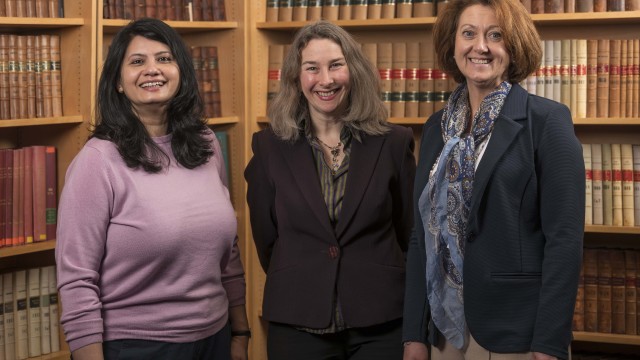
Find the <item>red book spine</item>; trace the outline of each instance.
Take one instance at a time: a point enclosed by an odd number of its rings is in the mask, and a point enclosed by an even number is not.
[[[24,153],[24,159],[23,196],[23,206],[24,228],[24,233],[25,243],[34,243],[33,210],[33,147],[26,147],[22,149]]]
[[[46,146],[33,146],[33,203],[33,215],[34,219],[33,223],[34,229],[34,240],[37,242],[47,240],[47,232],[46,221],[47,217],[46,208],[46,195],[47,191],[46,184]]]
[[[7,150],[5,149],[0,149],[0,247],[5,246],[6,242],[5,224],[6,218],[5,212],[6,210],[6,180],[6,174],[7,172],[5,160],[6,155],[5,154]]]
[[[5,246],[13,246],[14,241],[13,234],[13,163],[13,155],[14,149],[6,149],[4,154],[5,156],[5,201],[4,205],[5,213]]]
[[[46,168],[45,172],[46,188],[46,238],[49,240],[56,238],[57,212],[57,178],[56,155],[56,148],[51,146],[46,146],[45,162]]]

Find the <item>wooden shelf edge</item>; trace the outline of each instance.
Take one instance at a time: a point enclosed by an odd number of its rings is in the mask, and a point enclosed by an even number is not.
[[[238,21],[176,21],[166,20],[165,23],[174,28],[179,32],[184,32],[205,31],[218,29],[221,30],[234,29],[238,28]],[[127,24],[132,20],[124,19],[101,19],[105,33],[115,33]]]
[[[574,125],[585,125],[608,126],[636,126],[640,125],[640,119],[636,118],[575,118],[573,121]]]
[[[34,243],[17,246],[4,247],[0,248],[0,258],[4,258],[26,254],[40,252],[54,249],[56,244],[56,240],[50,240],[48,241],[36,242]]]
[[[616,226],[594,225],[585,225],[585,232],[590,233],[606,233],[627,234],[640,234],[640,226]]]
[[[554,25],[558,24],[569,25],[575,25],[579,24],[586,25],[609,24],[632,23],[637,22],[640,17],[640,11],[623,11],[615,12],[611,11],[609,12],[567,13],[549,14],[532,14],[531,17],[536,25]]]
[[[593,342],[600,343],[618,344],[631,345],[640,345],[640,335],[609,334],[601,333],[581,332],[577,332],[573,332],[574,337],[573,341]]]
[[[207,124],[210,125],[219,125],[234,124],[239,123],[239,117],[237,116],[229,116],[225,117],[211,118],[207,119]]]
[[[73,115],[71,116],[65,116],[53,118],[44,118],[22,119],[10,119],[0,120],[0,128],[7,127],[37,126],[48,125],[82,123],[84,118],[80,115]]]
[[[395,28],[402,29],[426,29],[430,27],[435,23],[436,17],[416,17],[414,18],[373,19],[355,20],[337,20],[332,22],[347,29],[391,29]],[[277,30],[288,31],[297,29],[313,21],[289,21],[287,22],[259,22],[255,25],[258,29],[269,30]]]
[[[11,27],[17,27],[21,28],[25,27],[32,28],[49,28],[70,27],[81,26],[85,24],[85,20],[82,18],[45,18],[23,17],[0,17],[0,28]]]

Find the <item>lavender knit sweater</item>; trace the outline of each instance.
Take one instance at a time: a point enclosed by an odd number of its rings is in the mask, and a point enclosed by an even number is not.
[[[140,169],[131,169],[126,166],[112,142],[92,138],[79,153],[68,168],[59,208],[56,254],[59,290],[63,309],[61,321],[71,350],[102,341],[129,338],[173,342],[190,342],[212,335],[224,326],[228,318],[228,307],[245,303],[245,280],[236,240],[236,217],[229,199],[223,160],[217,139],[212,135],[215,155],[206,164],[190,170],[179,165],[171,153],[171,134],[153,139],[170,156],[171,166],[158,174],[149,174]]]

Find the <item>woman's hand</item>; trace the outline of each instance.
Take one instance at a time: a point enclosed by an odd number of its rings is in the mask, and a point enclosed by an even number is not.
[[[248,360],[248,349],[249,337],[245,336],[233,336],[231,339],[231,360]]]
[[[533,357],[531,358],[534,360],[557,360],[557,357],[551,356],[543,353],[537,352],[532,352]]]
[[[428,350],[426,344],[419,342],[409,342],[404,345],[404,351],[403,360],[429,360]]]

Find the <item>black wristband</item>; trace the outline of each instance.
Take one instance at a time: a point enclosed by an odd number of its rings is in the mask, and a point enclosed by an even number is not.
[[[243,336],[246,337],[251,338],[251,330],[244,330],[236,331],[232,330],[231,332],[231,336],[234,337],[239,337]]]

